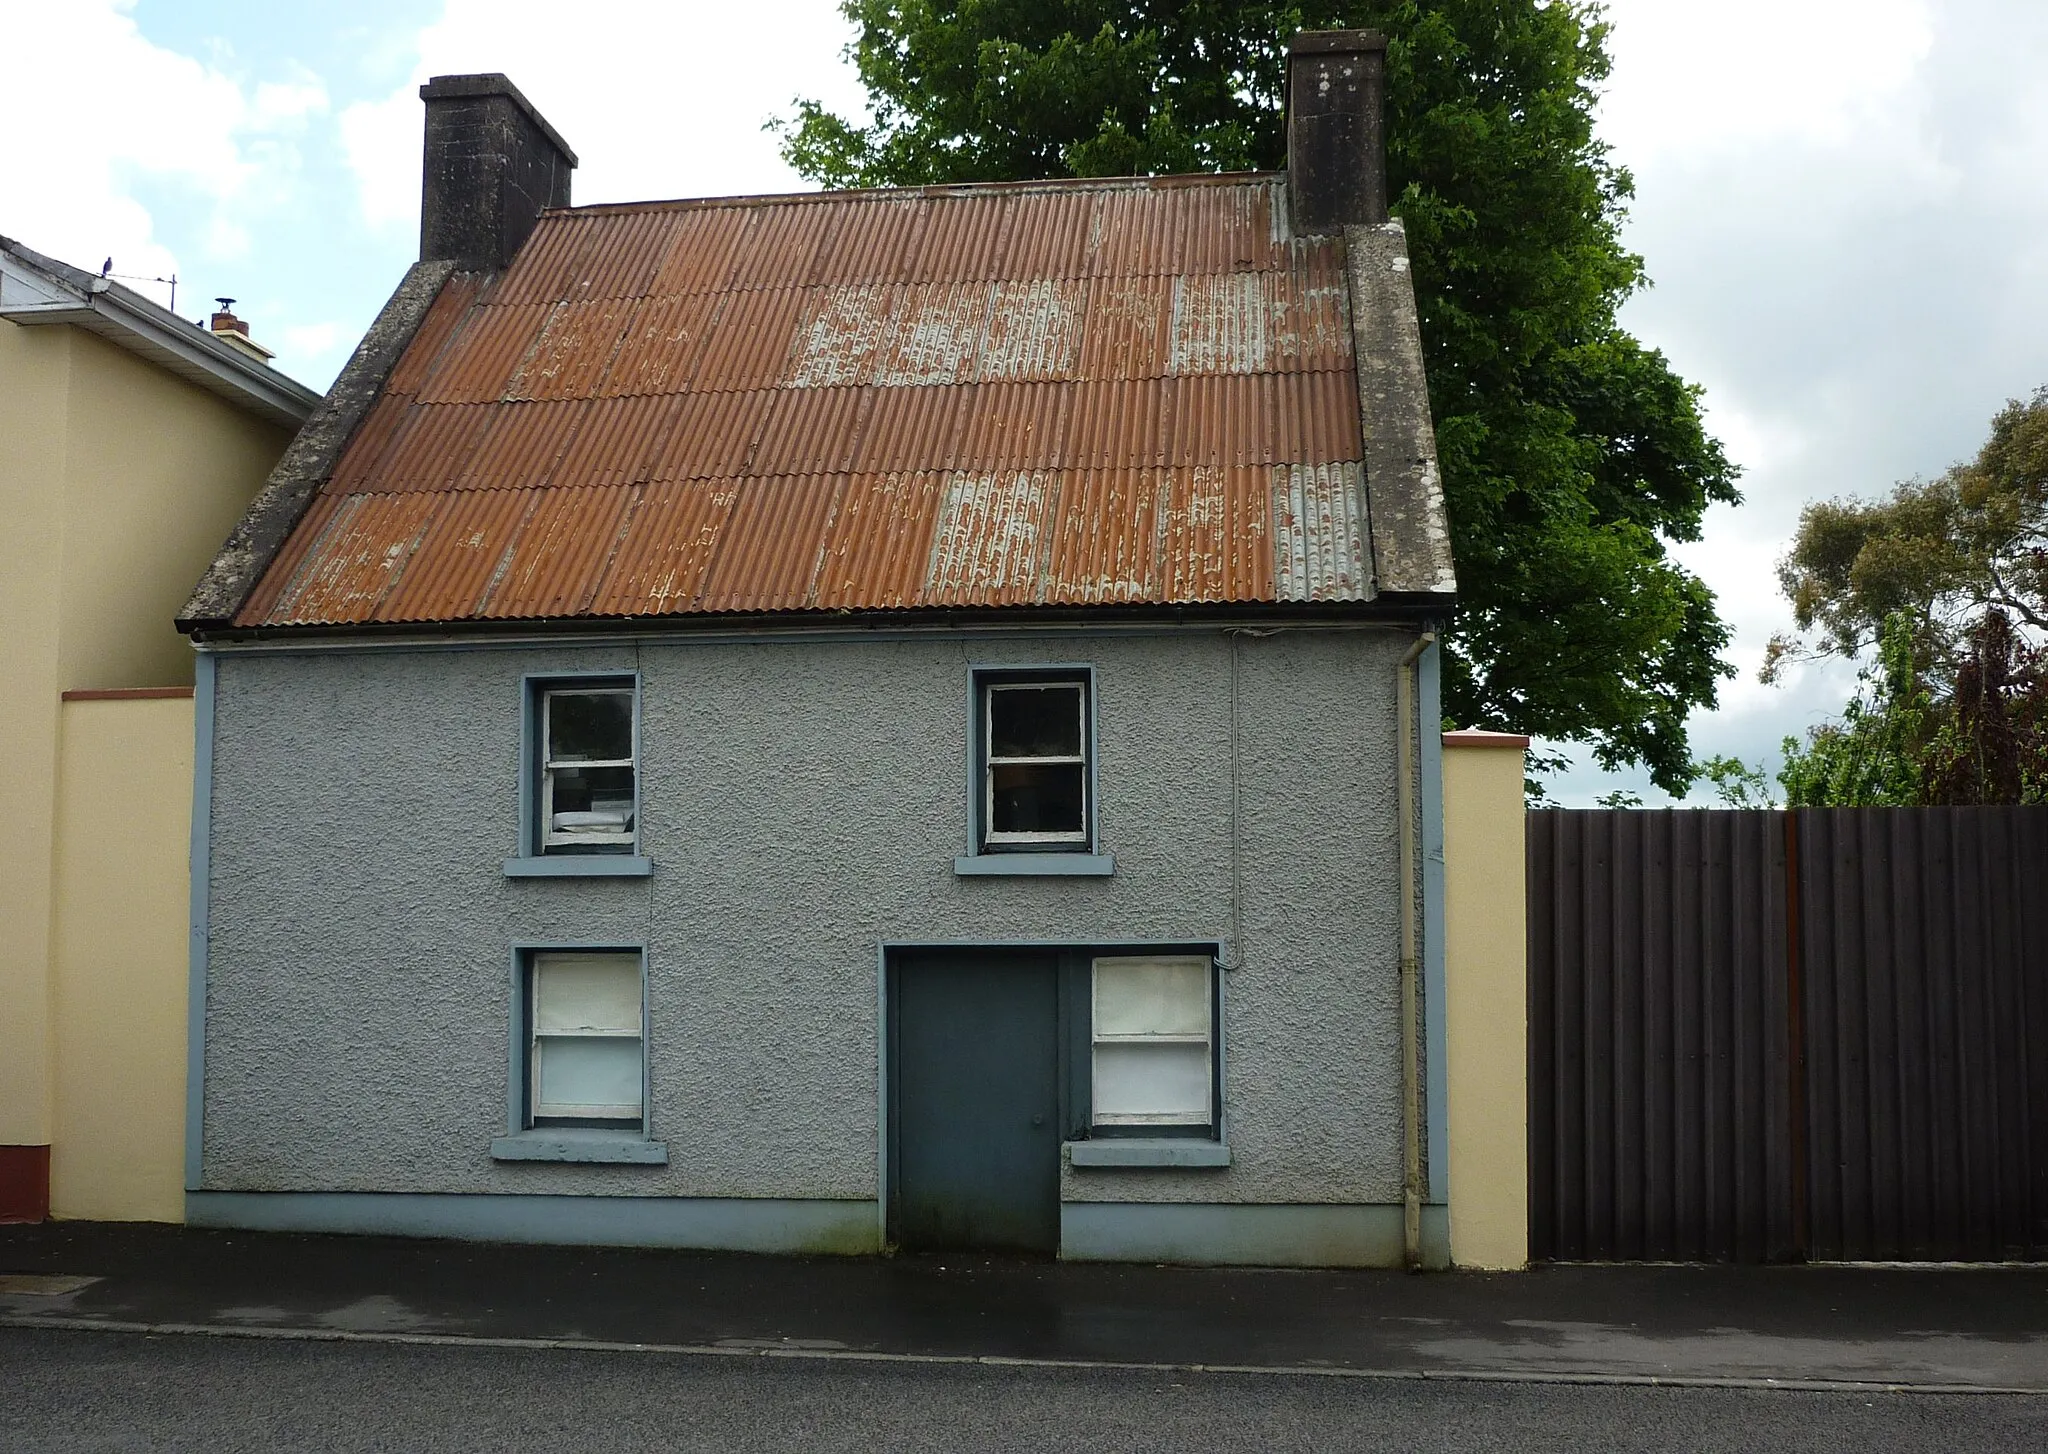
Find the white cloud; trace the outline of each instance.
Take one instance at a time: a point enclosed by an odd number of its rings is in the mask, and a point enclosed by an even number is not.
[[[281,344],[279,351],[281,355],[303,357],[323,354],[343,340],[343,326],[330,320],[308,324],[285,326],[280,333]]]
[[[1728,0],[1710,6],[1658,0],[1609,0],[1615,70],[1600,112],[1600,132],[1638,181],[1625,241],[1644,255],[1657,287],[1626,306],[1623,322],[1705,390],[1709,424],[1744,470],[1744,506],[1711,510],[1703,541],[1674,551],[1713,588],[1736,637],[1725,657],[1739,673],[1722,688],[1720,709],[1693,717],[1693,751],[1775,759],[1778,740],[1839,712],[1854,686],[1854,667],[1840,662],[1794,670],[1775,688],[1754,681],[1768,636],[1793,624],[1773,571],[1810,500],[1879,493],[1901,478],[1934,473],[1974,451],[1997,405],[2048,378],[2048,193],[2037,184],[2041,156],[2048,151],[2048,97],[2034,81],[2048,55],[2048,7],[2030,0]],[[1581,758],[1553,789],[1578,802],[1611,784]]]
[[[780,162],[775,138],[761,129],[770,118],[790,111],[801,94],[856,113],[863,95],[837,55],[851,33],[830,0],[800,0],[777,7],[770,26],[759,11],[695,1],[619,0],[583,7],[587,22],[565,27],[560,5],[549,0],[449,0],[440,19],[418,33],[416,66],[408,84],[384,98],[351,106],[341,114],[342,133],[364,217],[374,226],[396,230],[417,224],[421,114],[416,86],[431,75],[497,71],[508,75],[580,155],[573,188],[577,203],[748,193],[806,186]]]
[[[423,125],[420,103],[412,86],[382,100],[358,103],[345,108],[339,119],[343,147],[357,185],[357,202],[366,223],[377,230],[416,227],[419,218],[420,192],[419,160]]]
[[[289,134],[327,106],[325,88],[309,72],[248,88],[210,64],[156,46],[141,36],[131,15],[135,0],[78,0],[63,6],[8,6],[1,25],[13,54],[35,60],[11,66],[0,92],[0,134],[10,138],[7,182],[0,227],[52,256],[94,268],[110,254],[119,273],[156,277],[178,272],[180,260],[157,239],[152,215],[135,194],[138,182],[174,188],[212,210],[201,246],[210,254],[230,259],[248,253],[250,221],[286,190],[299,158]],[[89,59],[89,83],[81,83],[81,65]],[[166,290],[144,284],[144,289],[162,298]]]
[[[1608,11],[1614,25],[1610,48],[1615,64],[1603,110],[1609,136],[1625,141],[1624,160],[1639,164],[1669,153],[1693,155],[1770,145],[1853,142],[1884,121],[1889,102],[1908,85],[1933,44],[1935,24],[1931,0],[1717,0],[1712,6],[1657,0],[1614,0]]]

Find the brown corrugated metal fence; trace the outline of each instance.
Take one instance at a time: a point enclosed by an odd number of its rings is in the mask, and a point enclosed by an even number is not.
[[[1542,811],[1528,815],[1531,1256],[1561,1260],[1995,1259],[2048,1257],[2048,808],[1757,811]]]
[[[1790,1255],[1791,1141],[1784,836],[1771,815],[1745,812],[1541,811],[1528,815],[1529,896],[1531,1256],[1575,1260],[1764,1260]]]

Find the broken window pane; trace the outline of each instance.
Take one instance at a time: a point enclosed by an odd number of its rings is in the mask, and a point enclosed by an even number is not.
[[[989,757],[1079,757],[1082,753],[1082,692],[1077,685],[1047,685],[1041,686],[992,687],[989,693],[990,732]]]
[[[632,767],[601,767],[593,768],[555,768],[549,770],[549,833],[596,837],[629,835],[634,824],[634,780]]]
[[[632,759],[632,692],[615,690],[587,692],[550,691],[547,698],[548,732],[547,750],[549,762],[623,761]]]
[[[1085,764],[1000,763],[992,765],[991,831],[996,834],[1055,834],[1078,838],[1085,832]]]

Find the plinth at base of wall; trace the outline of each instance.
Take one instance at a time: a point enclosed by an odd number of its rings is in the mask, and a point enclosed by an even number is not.
[[[0,1223],[33,1223],[48,1220],[50,1204],[50,1146],[44,1145],[0,1145]]]

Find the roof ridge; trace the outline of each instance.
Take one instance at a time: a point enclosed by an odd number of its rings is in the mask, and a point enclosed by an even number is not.
[[[1285,173],[1272,170],[1168,175],[940,183],[916,187],[885,187],[643,200],[591,204],[543,210],[543,218],[613,215],[720,207],[754,207],[808,203],[826,203],[865,198],[938,198],[975,196],[995,192],[1027,196],[1038,192],[1099,190],[1146,191],[1183,187],[1270,185],[1283,181]]]

